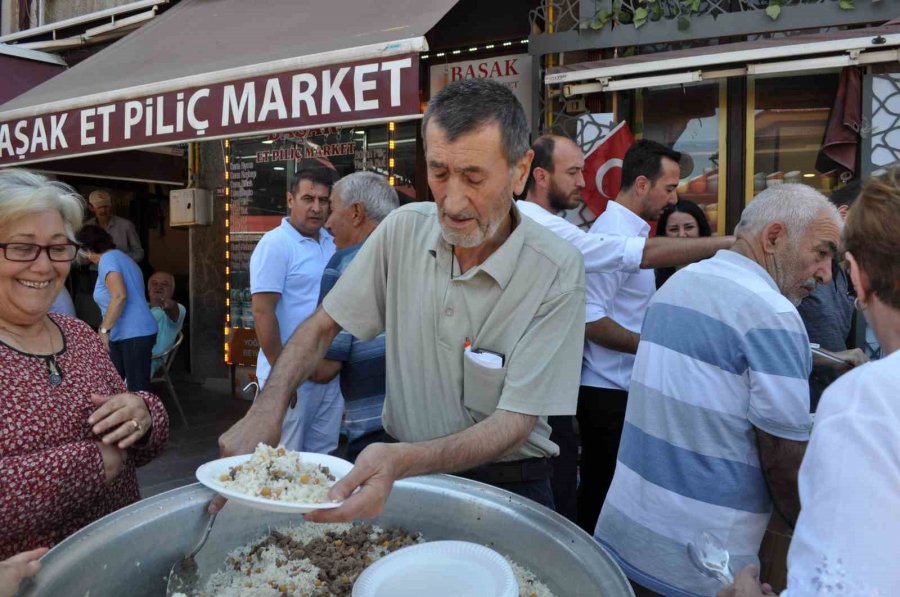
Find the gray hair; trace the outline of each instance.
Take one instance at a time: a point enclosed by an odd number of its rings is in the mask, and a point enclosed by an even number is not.
[[[364,207],[367,217],[379,224],[392,210],[399,206],[399,199],[396,191],[383,176],[372,172],[361,171],[350,174],[340,179],[333,187],[333,192],[339,195],[345,207],[358,203]]]
[[[50,180],[44,176],[22,169],[0,169],[0,225],[4,225],[20,217],[49,210],[57,210],[62,217],[68,237],[75,241],[75,231],[81,228],[84,212],[84,199],[70,186],[62,182]]]
[[[499,127],[508,165],[511,169],[530,149],[529,138],[530,132],[524,110],[520,102],[509,88],[499,83],[484,79],[463,79],[447,85],[431,99],[424,115],[422,127],[423,145],[427,128],[432,119],[444,130],[448,141],[452,142],[461,136],[475,131],[485,125],[496,123]]]
[[[767,189],[758,194],[743,211],[739,222],[735,230],[736,235],[743,234],[752,235],[760,232],[769,224],[775,221],[783,222],[787,229],[788,238],[796,241],[819,216],[824,211],[832,218],[838,227],[842,229],[842,221],[836,207],[821,193],[809,186],[801,184],[781,184]]]

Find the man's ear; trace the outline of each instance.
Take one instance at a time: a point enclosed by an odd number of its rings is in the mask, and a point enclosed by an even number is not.
[[[764,227],[761,233],[762,239],[762,245],[765,252],[770,254],[775,252],[776,248],[787,240],[787,228],[783,222],[777,221],[773,221]]]
[[[638,197],[642,197],[647,194],[652,187],[652,183],[648,177],[640,175],[636,177],[632,187]]]
[[[355,227],[361,226],[365,221],[367,216],[366,215],[364,207],[359,201],[351,206],[352,214],[351,220]]]
[[[526,181],[530,172],[530,168],[534,155],[534,151],[529,149],[516,163],[513,167],[513,191],[514,195],[519,195],[523,193]]]

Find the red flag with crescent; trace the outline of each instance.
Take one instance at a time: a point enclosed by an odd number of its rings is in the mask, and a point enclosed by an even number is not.
[[[635,140],[626,122],[624,121],[619,124],[601,141],[594,148],[585,158],[584,176],[585,180],[585,189],[582,195],[585,202],[594,214],[599,215],[604,211],[608,202],[616,197],[620,189],[622,177],[622,165],[625,154]]]

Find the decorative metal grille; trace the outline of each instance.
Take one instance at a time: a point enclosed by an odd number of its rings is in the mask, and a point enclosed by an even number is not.
[[[872,93],[872,118],[869,127],[871,164],[874,170],[896,163],[900,163],[900,73],[873,76]]]

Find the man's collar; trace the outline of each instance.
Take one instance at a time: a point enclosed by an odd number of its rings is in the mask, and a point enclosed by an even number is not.
[[[483,271],[492,277],[502,289],[506,288],[515,270],[521,250],[524,245],[525,226],[515,201],[512,201],[510,211],[513,227],[512,233],[484,262],[472,268],[460,277],[467,279],[472,277],[479,271]],[[433,229],[427,245],[429,253],[434,257],[439,268],[451,275],[454,262],[452,246],[443,239],[439,218],[439,213],[436,213],[436,225]]]
[[[288,217],[284,217],[282,220],[281,225],[295,240],[315,242],[319,244],[334,237],[323,227],[319,229],[319,236],[318,240],[314,238],[303,235],[292,225]]]

